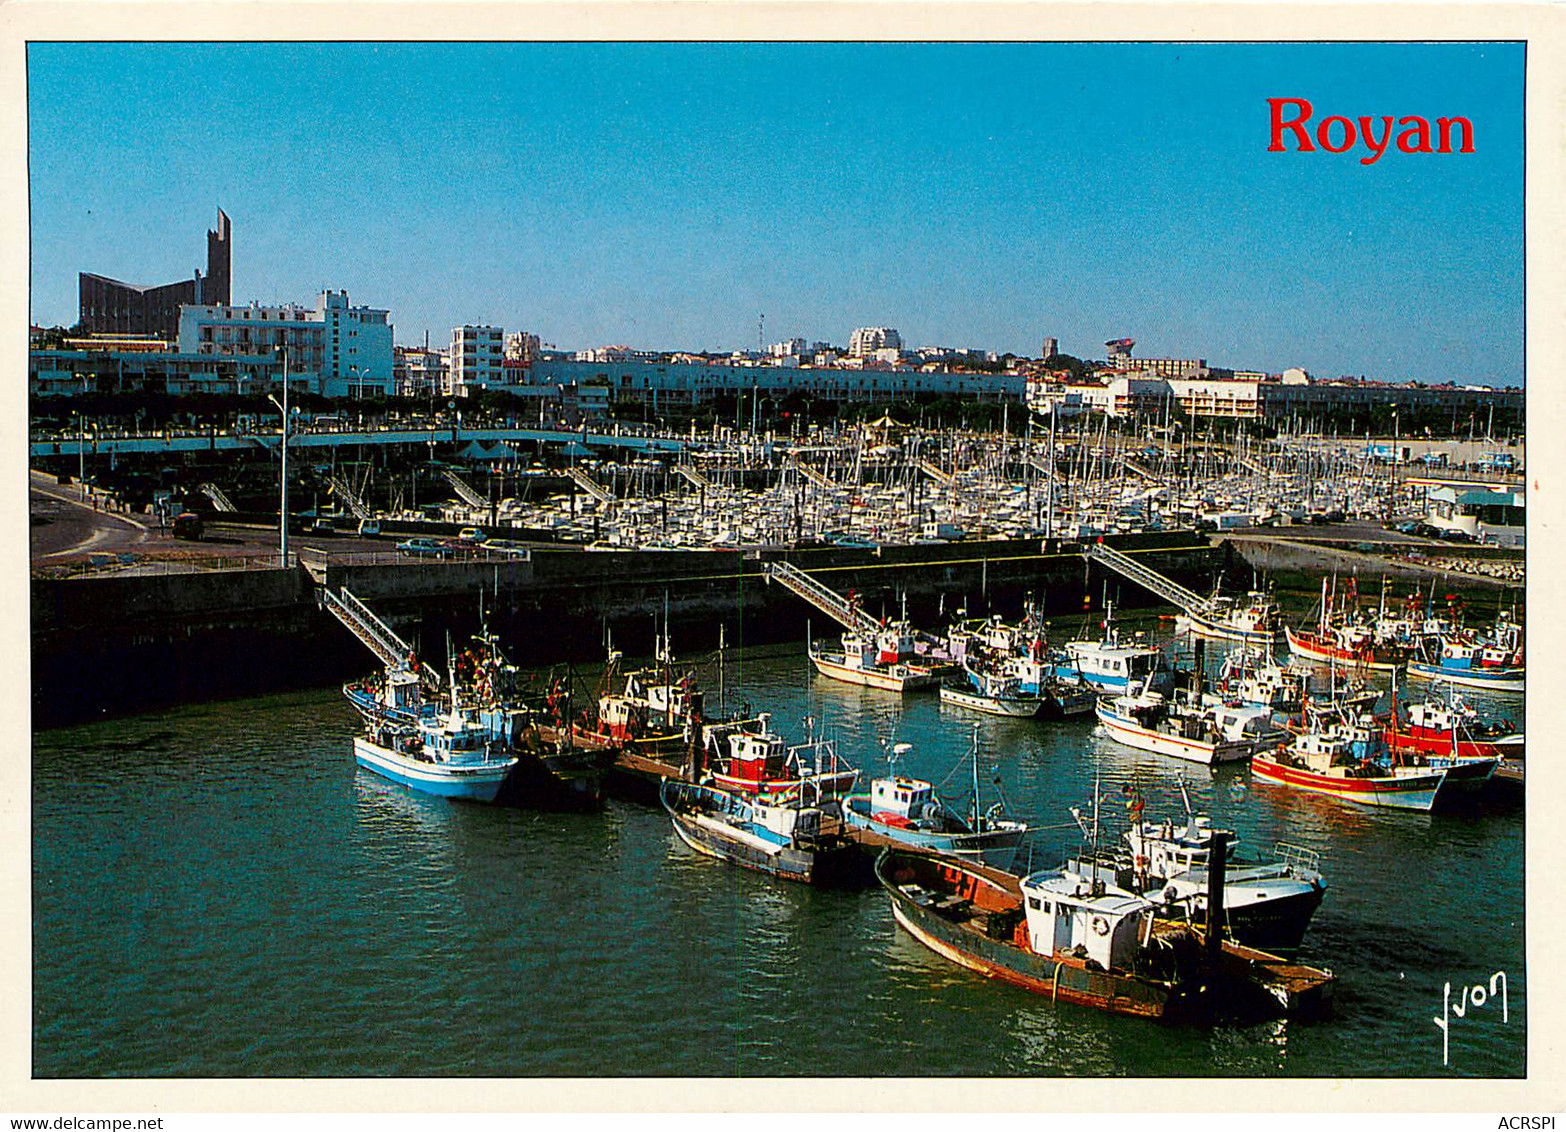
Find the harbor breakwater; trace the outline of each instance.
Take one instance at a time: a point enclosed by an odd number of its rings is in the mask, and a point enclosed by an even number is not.
[[[1074,633],[1085,610],[1101,611],[1103,599],[1129,607],[1156,605],[1157,598],[1085,561],[1077,543],[1031,539],[856,549],[598,552],[536,547],[528,557],[507,561],[439,562],[412,560],[367,563],[325,555],[285,569],[32,580],[31,588],[32,700],[34,726],[53,726],[191,702],[323,686],[361,674],[375,663],[356,639],[319,607],[318,589],[346,587],[372,607],[417,650],[444,666],[447,633],[460,644],[479,624],[480,609],[522,667],[602,661],[607,643],[629,656],[650,654],[656,629],[667,615],[678,654],[688,658],[717,647],[721,627],[731,648],[839,633],[838,625],[765,576],[768,562],[785,559],[843,593],[854,590],[870,615],[896,617],[904,605],[915,624],[937,629],[965,609],[971,617],[997,612],[1014,619],[1029,595]],[[1207,590],[1228,552],[1190,531],[1110,537],[1104,540],[1193,589]]]

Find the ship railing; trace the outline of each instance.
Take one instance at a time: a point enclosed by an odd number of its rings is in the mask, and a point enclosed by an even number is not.
[[[1277,842],[1274,847],[1274,854],[1277,860],[1298,870],[1315,872],[1319,872],[1320,857],[1318,852],[1287,842]]]

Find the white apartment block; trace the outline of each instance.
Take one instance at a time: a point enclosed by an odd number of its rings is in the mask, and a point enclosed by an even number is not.
[[[504,360],[529,363],[540,357],[542,349],[540,335],[524,332],[517,332],[506,336],[505,341]]]
[[[312,310],[293,303],[279,306],[181,305],[178,336],[180,353],[249,356],[273,353],[279,347],[286,348],[290,386],[333,397],[385,396],[393,393],[393,330],[387,310],[351,306],[347,291],[323,291]]]
[[[896,329],[888,327],[859,327],[852,332],[848,349],[848,355],[856,357],[868,357],[883,349],[901,350],[902,344],[901,336]]]
[[[466,397],[474,391],[504,384],[504,330],[500,327],[481,325],[464,325],[453,329],[449,358],[450,387],[453,394]]]

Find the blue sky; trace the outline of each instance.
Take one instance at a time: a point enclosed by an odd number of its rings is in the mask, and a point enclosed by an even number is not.
[[[1068,353],[1100,358],[1106,338],[1135,336],[1139,355],[1204,357],[1217,366],[1521,385],[1523,360],[1523,46],[1515,45],[388,44],[135,45],[32,44],[28,53],[33,322],[74,323],[79,270],[150,284],[185,278],[205,261],[204,235],[220,203],[235,221],[234,300],[309,301],[321,287],[347,288],[354,302],[390,308],[398,342],[447,342],[453,324],[483,321],[535,332],[564,348],[616,343],[651,349],[753,348],[761,313],[768,343],[796,335],[844,344],[855,325],[896,325],[909,345],[979,346],[1035,355],[1047,333]],[[1368,168],[1354,154],[1268,153],[1268,97],[1306,97],[1325,115],[1461,115],[1473,120],[1477,152],[1460,156],[1388,154]]]

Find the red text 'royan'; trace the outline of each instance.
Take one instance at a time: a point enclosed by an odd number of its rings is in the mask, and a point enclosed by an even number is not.
[[[1432,123],[1423,116],[1407,116],[1396,119],[1389,115],[1349,117],[1338,115],[1324,117],[1310,129],[1314,107],[1308,100],[1300,98],[1267,98],[1270,114],[1270,152],[1286,152],[1292,148],[1285,140],[1292,134],[1295,152],[1315,152],[1317,148],[1336,154],[1348,152],[1361,143],[1369,152],[1358,159],[1361,165],[1374,165],[1392,145],[1402,153],[1474,153],[1473,123],[1465,117],[1440,117],[1435,120],[1435,143],[1432,147]]]

